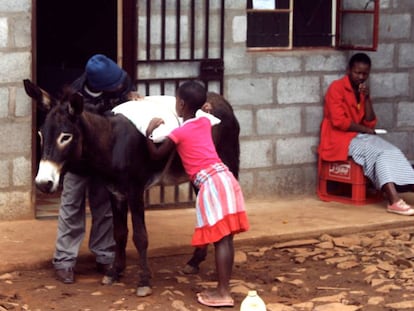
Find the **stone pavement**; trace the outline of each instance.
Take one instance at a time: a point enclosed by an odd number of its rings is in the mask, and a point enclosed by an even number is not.
[[[295,239],[317,237],[324,233],[336,235],[414,226],[414,217],[396,215],[386,212],[386,202],[359,206],[350,205],[332,202],[322,202],[315,196],[310,196],[279,197],[263,200],[247,200],[246,207],[251,226],[250,231],[235,236],[235,244],[252,244],[264,242],[280,242]],[[57,225],[57,219],[46,219],[42,220],[10,221],[0,221],[0,273],[8,272],[21,269],[31,269],[51,266],[51,259],[53,255]],[[149,238],[149,257],[171,254],[189,254],[193,251],[190,242],[195,220],[194,209],[189,208],[183,209],[151,210],[146,211],[146,221]],[[131,239],[132,227],[129,223],[129,238],[127,248],[128,257],[137,255]],[[88,247],[88,233],[78,256],[91,256]],[[414,203],[414,194],[408,193],[402,196],[410,203]],[[87,226],[87,233],[90,227],[90,218],[88,218]]]

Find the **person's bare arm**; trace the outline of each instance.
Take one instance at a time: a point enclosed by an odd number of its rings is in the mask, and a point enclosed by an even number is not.
[[[376,117],[375,112],[373,108],[373,104],[370,97],[370,91],[369,86],[365,83],[361,83],[359,86],[359,92],[361,97],[364,96],[365,98],[365,120],[367,121],[371,121],[375,119]]]
[[[154,160],[158,160],[164,158],[170,154],[174,149],[175,147],[175,143],[169,138],[167,136],[163,142],[159,144],[155,144],[151,138],[150,137],[154,129],[155,129],[159,126],[165,122],[162,119],[158,118],[153,118],[150,122],[146,131],[147,140],[147,144],[150,155]]]
[[[371,134],[375,134],[375,130],[364,125],[351,122],[350,127],[349,125],[348,131],[363,133]]]

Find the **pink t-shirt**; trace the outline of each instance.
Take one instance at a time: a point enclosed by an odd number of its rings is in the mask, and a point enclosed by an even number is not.
[[[211,133],[211,122],[205,117],[200,117],[198,118],[190,119],[186,121],[179,127],[173,130],[168,136],[176,145],[177,151],[181,158],[184,168],[186,172],[192,180],[199,171],[206,168],[215,163],[221,162],[214,145]]]

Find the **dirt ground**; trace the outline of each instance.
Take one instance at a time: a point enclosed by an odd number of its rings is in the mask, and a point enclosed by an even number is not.
[[[302,240],[276,244],[261,244],[245,247],[237,246],[231,285],[235,304],[234,310],[239,310],[241,302],[249,289],[256,289],[267,305],[267,310],[361,310],[368,311],[391,310],[414,310],[413,235],[410,230],[406,231],[383,231],[338,237],[323,235],[316,239]],[[189,256],[183,255],[150,258],[150,264],[153,274],[153,295],[141,299],[135,295],[138,268],[134,257],[128,259],[128,267],[120,283],[109,286],[100,285],[101,276],[94,269],[93,258],[83,258],[77,265],[75,284],[65,285],[54,279],[52,267],[34,271],[14,271],[0,276],[0,310],[153,310],[213,310],[196,302],[196,293],[215,284],[214,261],[213,249],[211,247],[207,260],[203,263],[199,275],[185,275],[180,272]]]

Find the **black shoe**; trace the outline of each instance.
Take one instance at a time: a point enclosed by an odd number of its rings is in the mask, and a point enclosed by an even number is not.
[[[74,272],[72,267],[68,267],[70,268],[59,269],[55,269],[55,275],[56,279],[60,281],[65,284],[70,284],[74,283]]]
[[[108,271],[112,268],[112,264],[105,264],[97,262],[96,264],[96,268],[99,273],[106,275]]]

